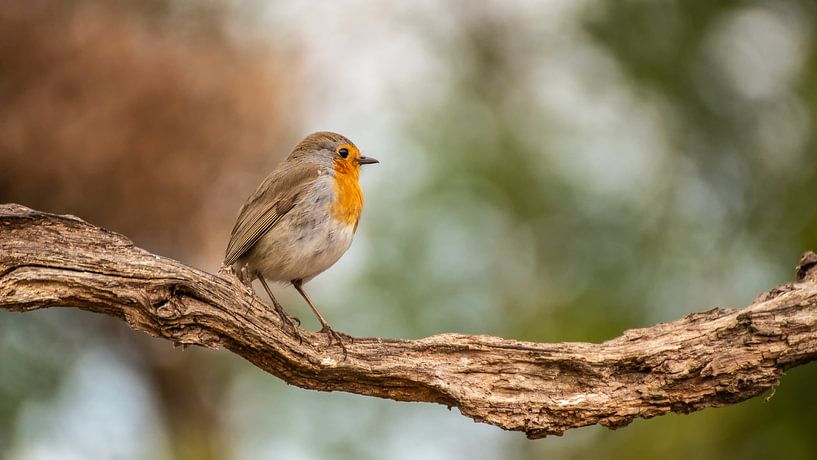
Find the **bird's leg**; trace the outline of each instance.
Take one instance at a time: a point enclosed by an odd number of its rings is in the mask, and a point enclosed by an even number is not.
[[[265,279],[260,273],[255,273],[273,303],[274,308],[277,313],[285,324],[289,326],[294,335],[298,338],[299,342],[303,342],[300,335],[297,331],[297,327],[274,296]],[[298,318],[294,318],[298,323],[300,326],[300,321]]]
[[[333,337],[342,348],[345,358],[347,354],[346,348],[341,338],[340,334],[333,330],[315,306],[303,288],[302,284],[303,284],[302,280],[292,280],[292,284],[305,300],[308,304],[322,325],[320,332],[326,333],[331,346],[332,342]]]

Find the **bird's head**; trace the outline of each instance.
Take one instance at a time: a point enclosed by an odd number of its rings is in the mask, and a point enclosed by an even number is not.
[[[296,146],[289,158],[291,160],[295,160],[313,162],[333,169],[337,175],[350,176],[357,179],[361,165],[379,163],[376,159],[362,155],[359,149],[346,137],[336,133],[323,131],[310,134]]]

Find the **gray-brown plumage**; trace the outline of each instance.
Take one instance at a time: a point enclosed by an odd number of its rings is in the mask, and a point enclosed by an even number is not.
[[[304,190],[308,188],[318,177],[318,166],[313,164],[284,164],[266,178],[259,187],[242,207],[239,216],[231,234],[224,261],[224,265],[232,265],[254,245],[263,234],[272,228],[279,219],[293,208],[298,199],[303,197]]]
[[[228,243],[224,261],[225,266],[237,264],[249,274],[249,279],[258,278],[269,295],[277,312],[297,335],[297,329],[273,295],[266,280],[290,282],[306,300],[322,324],[322,329],[342,345],[339,335],[334,332],[303,290],[303,284],[335,263],[351,244],[362,207],[362,193],[358,184],[360,165],[378,162],[362,155],[354,144],[342,135],[328,132],[319,132],[307,136],[293,151],[261,184],[242,207]]]

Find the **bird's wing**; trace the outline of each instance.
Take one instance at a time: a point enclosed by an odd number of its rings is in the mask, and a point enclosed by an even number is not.
[[[269,175],[242,207],[232,233],[225,255],[224,264],[229,265],[233,264],[243,255],[288,212],[293,208],[299,198],[319,176],[320,166],[312,164],[297,164],[293,165],[285,164],[274,171]]]

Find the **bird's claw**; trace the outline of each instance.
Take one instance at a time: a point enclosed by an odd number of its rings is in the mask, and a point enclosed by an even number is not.
[[[276,310],[276,311],[281,319],[284,327],[283,328],[288,330],[294,337],[298,339],[299,343],[303,343],[302,337],[298,331],[298,326],[300,326],[300,320],[296,317],[291,317],[284,312]],[[297,327],[293,321],[293,320],[298,323]]]
[[[345,336],[351,339],[349,335],[339,333],[327,325],[324,325],[319,332],[327,334],[328,341],[328,345],[331,346],[333,342],[333,337],[343,351],[344,359],[345,360],[347,356],[347,350],[341,336]]]

